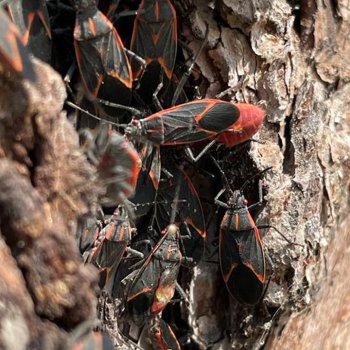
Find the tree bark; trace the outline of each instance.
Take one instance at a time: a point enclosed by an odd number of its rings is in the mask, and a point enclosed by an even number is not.
[[[34,65],[38,78],[35,84],[9,73],[0,76],[0,215],[0,257],[2,262],[0,268],[1,291],[0,342],[1,349],[63,349],[69,338],[69,332],[76,328],[80,323],[95,316],[96,299],[94,291],[97,279],[96,270],[90,266],[83,266],[75,239],[77,219],[93,211],[92,203],[97,203],[97,189],[93,183],[94,171],[88,163],[85,156],[80,152],[77,135],[62,109],[65,96],[65,87],[62,80],[52,68],[35,60]]]

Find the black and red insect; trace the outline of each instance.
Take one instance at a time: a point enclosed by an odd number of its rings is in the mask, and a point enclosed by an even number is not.
[[[239,118],[240,112],[239,108],[232,103],[214,99],[205,99],[187,103],[163,110],[148,117],[140,120],[135,119],[130,122],[124,131],[129,137],[147,140],[157,145],[170,146],[188,144],[213,138],[217,136],[222,132],[232,127]]]
[[[220,226],[219,247],[220,266],[224,281],[230,294],[236,298],[239,302],[247,304],[256,304],[263,295],[265,279],[265,261],[263,248],[259,231],[249,211],[246,199],[239,189],[233,192],[226,204],[216,199],[215,203],[227,209]]]
[[[176,11],[170,0],[143,0],[139,7],[138,13],[135,19],[133,32],[131,42],[131,50],[145,59],[147,66],[155,62],[161,67],[166,77],[170,80],[172,76],[176,59],[177,45],[177,28]],[[139,78],[142,73],[137,62],[132,59],[131,61],[135,79]]]
[[[82,80],[88,98],[93,101],[104,100],[115,104],[122,105],[121,107],[130,105],[132,94],[132,85],[133,81],[131,67],[122,41],[113,25],[107,17],[98,9],[94,0],[75,0],[77,11],[76,22],[74,30],[74,44],[77,62]],[[108,115],[115,116],[117,112],[122,113],[126,110],[120,110],[106,106],[102,110]]]
[[[146,61],[146,67],[144,71],[135,57],[131,59],[131,63],[134,79],[138,79],[142,78],[139,83],[138,92],[146,103],[152,103],[152,95],[160,84],[164,84],[163,93],[172,78],[177,52],[177,23],[176,12],[174,7],[170,0],[143,0],[140,5],[135,19],[131,43],[131,50]]]
[[[225,213],[220,226],[219,243],[219,258],[222,275],[227,288],[230,294],[237,299],[240,303],[252,305],[257,304],[263,296],[265,289],[266,272],[265,269],[265,256],[259,229],[273,228],[280,236],[290,244],[297,244],[292,242],[282,233],[275,227],[268,225],[257,225],[249,211],[256,207],[261,205],[263,200],[261,182],[259,182],[259,201],[249,206],[247,201],[242,191],[252,179],[271,169],[269,167],[246,181],[239,190],[232,191],[230,187],[227,179],[223,171],[215,159],[212,157],[213,161],[219,169],[226,184],[226,188],[222,189],[215,198],[215,203],[220,206],[226,209]],[[219,198],[226,190],[230,193],[227,203],[220,201]]]
[[[238,190],[232,191],[230,187],[227,179],[223,171],[215,159],[212,157],[214,162],[221,172],[226,185],[217,195],[214,200],[217,205],[226,209],[225,213],[220,226],[219,243],[219,259],[222,275],[227,288],[230,294],[237,299],[240,303],[253,305],[259,302],[263,294],[264,290],[266,274],[265,271],[265,261],[264,252],[259,229],[249,211],[262,203],[262,191],[259,189],[259,202],[249,206],[247,201],[243,193],[243,188],[246,186],[247,182]],[[226,191],[229,191],[229,197],[226,203],[219,200],[220,196]]]
[[[0,62],[2,67],[7,70],[13,72],[20,75],[24,78],[34,82],[36,81],[36,76],[31,59],[27,50],[24,46],[22,42],[20,34],[17,28],[10,20],[2,8],[0,8]]]
[[[19,0],[15,1],[11,1],[7,6],[8,6],[9,13],[13,21],[19,29],[22,35],[22,42],[34,56],[48,63],[51,61],[51,32],[49,15],[45,0],[33,0],[29,1],[25,0]]]
[[[97,238],[95,236],[94,247],[84,253],[84,260],[85,262],[94,264],[99,270],[100,274],[100,289],[104,288],[110,295],[113,289],[116,272],[123,257],[125,258],[127,253],[131,256],[143,258],[143,254],[136,251],[128,247],[132,239],[132,235],[135,231],[131,226],[126,210],[122,205],[117,208],[109,219],[107,225],[101,230],[97,232]]]
[[[161,313],[174,296],[179,271],[181,265],[186,259],[183,255],[180,248],[180,232],[178,226],[174,224],[171,224],[162,232],[163,236],[159,241],[145,260],[140,268],[136,270],[123,280],[127,282],[125,308],[129,317],[137,326],[142,326],[146,320],[150,317]]]
[[[155,216],[157,224],[160,230],[164,230],[171,219],[172,212],[174,211],[173,199],[177,196],[178,200],[176,207],[175,217],[174,222],[178,225],[183,241],[183,245],[185,256],[191,258],[196,262],[200,261],[203,257],[206,234],[206,224],[201,203],[196,190],[191,181],[180,165],[175,165],[173,159],[167,159],[165,166],[169,175],[162,178],[158,189],[155,204]],[[178,194],[176,195],[177,190]]]
[[[175,222],[189,227],[204,239],[206,236],[206,230],[202,207],[197,193],[190,179],[182,169],[181,166],[177,166],[167,161],[167,170],[171,175],[171,177],[164,178],[161,180],[156,199],[156,219],[160,230],[165,229],[171,218],[173,207],[173,200],[175,196],[178,190],[178,200],[177,209],[175,215]]]

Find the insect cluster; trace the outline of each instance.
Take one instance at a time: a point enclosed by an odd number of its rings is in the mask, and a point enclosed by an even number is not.
[[[201,164],[209,162],[223,180],[225,186],[211,202],[226,209],[219,228],[219,261],[223,279],[229,293],[241,303],[253,305],[259,302],[263,296],[265,283],[265,258],[258,228],[253,219],[242,189],[232,191],[218,159],[209,154],[213,144],[233,147],[248,141],[261,127],[265,114],[260,107],[243,103],[233,103],[217,99],[195,99],[191,86],[194,79],[191,73],[196,58],[205,45],[206,36],[200,51],[195,53],[189,70],[182,74],[177,69],[182,58],[178,45],[177,13],[171,0],[111,1],[80,0],[32,1],[3,1],[3,7],[0,11],[0,57],[1,67],[32,81],[37,79],[32,65],[30,53],[51,65],[64,76],[69,94],[67,109],[74,111],[82,149],[91,163],[96,167],[98,181],[103,189],[100,198],[98,216],[82,220],[77,235],[84,262],[93,264],[99,269],[100,277],[99,285],[112,297],[121,301],[117,325],[123,335],[144,348],[157,349],[180,349],[184,339],[177,339],[175,332],[161,315],[168,305],[188,301],[179,279],[182,268],[189,270],[204,257],[208,220],[189,169],[201,172]],[[99,350],[108,342],[96,335],[87,340]],[[219,200],[225,191],[228,195],[227,203]],[[139,331],[136,338],[130,335],[135,328]]]

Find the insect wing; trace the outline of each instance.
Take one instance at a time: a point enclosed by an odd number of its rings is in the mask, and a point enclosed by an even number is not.
[[[112,132],[109,137],[108,144],[98,166],[98,171],[99,177],[107,186],[106,192],[101,201],[106,205],[110,204],[113,205],[117,204],[119,200],[119,192],[123,192],[126,197],[131,197],[134,193],[141,165],[141,161],[138,154],[130,142],[123,136],[116,132]]]
[[[90,217],[88,218],[79,220],[78,225],[77,234],[77,238],[79,245],[79,249],[81,253],[82,254],[83,254],[93,248],[93,246],[96,240],[99,236],[99,234],[101,230],[101,228],[97,221],[95,217]]]
[[[158,279],[161,273],[160,268],[159,262],[153,259],[150,259],[142,270],[141,275],[133,280],[131,284],[131,288],[128,290],[126,308],[128,313],[134,322],[138,325],[143,325],[146,319],[151,313],[151,307],[154,300],[154,296],[157,286]]]
[[[205,239],[206,233],[205,222],[202,207],[197,193],[192,183],[186,174],[178,168],[169,164],[167,168],[173,176],[173,178],[160,182],[157,198],[157,222],[161,230],[164,230],[170,222],[171,213],[173,209],[173,203],[175,196],[179,179],[182,179],[180,187],[178,200],[182,201],[177,204],[176,222],[181,223],[185,223],[193,228],[199,236]]]
[[[92,96],[98,97],[112,101],[116,99],[109,94],[113,87],[112,83],[119,88],[121,83],[127,90],[122,92],[125,94],[126,98],[130,100],[131,96],[131,88],[132,82],[130,65],[122,42],[112,23],[99,11],[95,8],[92,14],[88,11],[84,12],[77,17],[74,33],[74,43],[79,69],[86,88]],[[106,85],[106,90],[99,90]],[[108,84],[104,81],[109,78]]]
[[[125,251],[127,246],[126,242],[111,241],[105,238],[100,244],[96,250],[94,251],[93,255],[88,258],[87,262],[94,264],[99,270],[100,274],[100,278],[99,285],[101,289],[105,289],[110,295],[112,292],[114,283],[115,275]]]
[[[135,213],[136,217],[140,217],[147,214],[154,205],[155,196],[159,186],[161,166],[160,153],[159,147],[151,146],[153,145],[149,143],[143,147],[140,153],[142,161],[142,168],[139,175],[136,187],[135,195],[129,200],[136,205],[135,209]]]
[[[33,82],[37,81],[36,80],[36,75],[28,52],[23,45],[18,31],[16,27],[9,19],[4,11],[0,7],[0,59],[1,63],[5,68],[20,74],[25,78]]]
[[[139,7],[139,13],[135,19],[133,33],[131,43],[131,50],[146,60],[147,64],[153,61],[157,61],[161,66],[168,79],[171,79],[175,62],[177,50],[177,33],[176,12],[173,6],[169,0],[144,0]],[[140,67],[134,58],[132,61],[132,68],[136,79],[140,73]]]
[[[250,221],[252,219],[248,211],[244,209],[245,213],[239,214],[226,213],[224,217],[220,232],[220,241],[219,250],[221,271],[225,282],[230,293],[239,301],[246,304],[256,304],[259,300],[264,290],[265,272],[265,263],[263,250],[258,230],[253,222],[253,227]],[[244,229],[246,219],[249,221],[250,228]]]
[[[10,15],[22,34],[22,42],[35,56],[47,62],[51,61],[51,31],[48,11],[45,0],[33,0],[29,1],[21,0],[11,1],[8,5]]]

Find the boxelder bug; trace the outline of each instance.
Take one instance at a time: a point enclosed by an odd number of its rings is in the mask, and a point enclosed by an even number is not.
[[[125,257],[125,253],[127,252],[131,255],[143,259],[143,254],[127,246],[131,243],[133,230],[131,226],[125,209],[120,205],[114,212],[107,224],[98,234],[95,241],[95,246],[83,255],[85,262],[92,263],[100,269],[100,287],[105,289],[110,294],[112,293],[116,271],[122,258]]]
[[[227,188],[222,189],[215,198],[215,204],[226,209],[226,212],[223,218],[220,226],[219,243],[219,258],[222,275],[229,293],[241,303],[246,304],[253,305],[259,302],[263,295],[266,275],[265,272],[265,258],[259,228],[267,228],[272,226],[263,225],[257,226],[249,211],[262,203],[262,187],[259,188],[259,202],[248,206],[248,203],[243,194],[243,189],[251,179],[248,179],[239,190],[231,191],[228,181],[223,171],[213,156],[212,159],[220,171],[224,179]],[[220,201],[219,197],[227,190],[231,193],[227,203]],[[283,234],[273,227],[284,239],[291,243]],[[259,173],[265,172],[272,168],[268,168]]]
[[[184,250],[186,257],[192,258],[196,262],[200,261],[203,257],[206,234],[206,225],[203,213],[202,206],[197,193],[191,181],[181,167],[171,164],[173,160],[168,159],[166,165],[166,169],[173,176],[161,179],[156,199],[155,217],[158,226],[160,230],[164,230],[170,221],[171,212],[173,211],[173,201],[177,188],[177,182],[180,182],[177,209],[175,215],[175,222],[178,224],[183,241]]]
[[[4,68],[21,75],[26,79],[36,82],[36,74],[33,67],[29,54],[26,49],[23,45],[21,40],[20,35],[16,27],[9,19],[4,11],[0,7],[0,60],[1,64]]]
[[[33,55],[48,63],[51,61],[51,31],[48,11],[45,0],[33,0],[29,1],[25,0],[17,0],[11,2],[7,5],[12,19],[19,29],[22,34],[22,42],[29,50]]]
[[[170,0],[143,0],[140,5],[135,19],[131,43],[131,50],[146,60],[146,72],[142,71],[137,61],[132,57],[131,62],[134,79],[140,79],[140,85],[137,90],[147,104],[152,103],[152,97],[156,90],[160,90],[164,82],[165,87],[172,77],[174,67],[177,53],[177,33],[176,12]]]
[[[141,267],[133,272],[124,279],[124,283],[127,283],[125,308],[136,325],[141,326],[149,316],[161,313],[173,297],[177,286],[177,279],[181,264],[191,260],[183,256],[182,250],[180,246],[181,240],[179,227],[174,222],[177,209],[178,193],[177,189],[174,201],[174,208],[171,217],[170,224],[162,232],[163,236],[158,242],[144,261]]]
[[[109,101],[118,106],[123,110],[127,110],[131,100],[132,92],[132,74],[130,64],[123,44],[119,36],[112,23],[98,9],[94,0],[75,0],[77,11],[76,22],[74,32],[74,44],[78,66],[87,93],[87,97],[93,101],[99,101],[104,100]],[[109,116],[116,112],[109,107],[104,107],[104,110]]]
[[[125,132],[129,137],[142,138],[158,145],[166,145],[170,146],[183,144],[187,144],[212,138],[233,126],[239,117],[239,109],[232,103],[214,99],[205,99],[198,101],[194,101],[163,110],[148,117],[140,120],[134,119],[126,127]]]
[[[175,291],[177,278],[182,260],[182,255],[179,244],[179,237],[180,233],[178,227],[174,224],[170,224],[163,233],[163,236],[139,269],[133,272],[131,276],[127,276],[126,280],[130,279],[129,286],[127,286],[127,293],[126,308],[135,324],[141,326],[148,316],[160,313],[173,298]]]
[[[131,42],[131,50],[145,59],[147,65],[156,62],[161,66],[163,71],[169,80],[171,79],[176,59],[177,45],[177,33],[176,12],[170,0],[143,0],[139,7],[138,13],[135,19],[133,32]],[[134,78],[138,79],[141,73],[139,65],[132,59],[131,61],[134,74]]]

